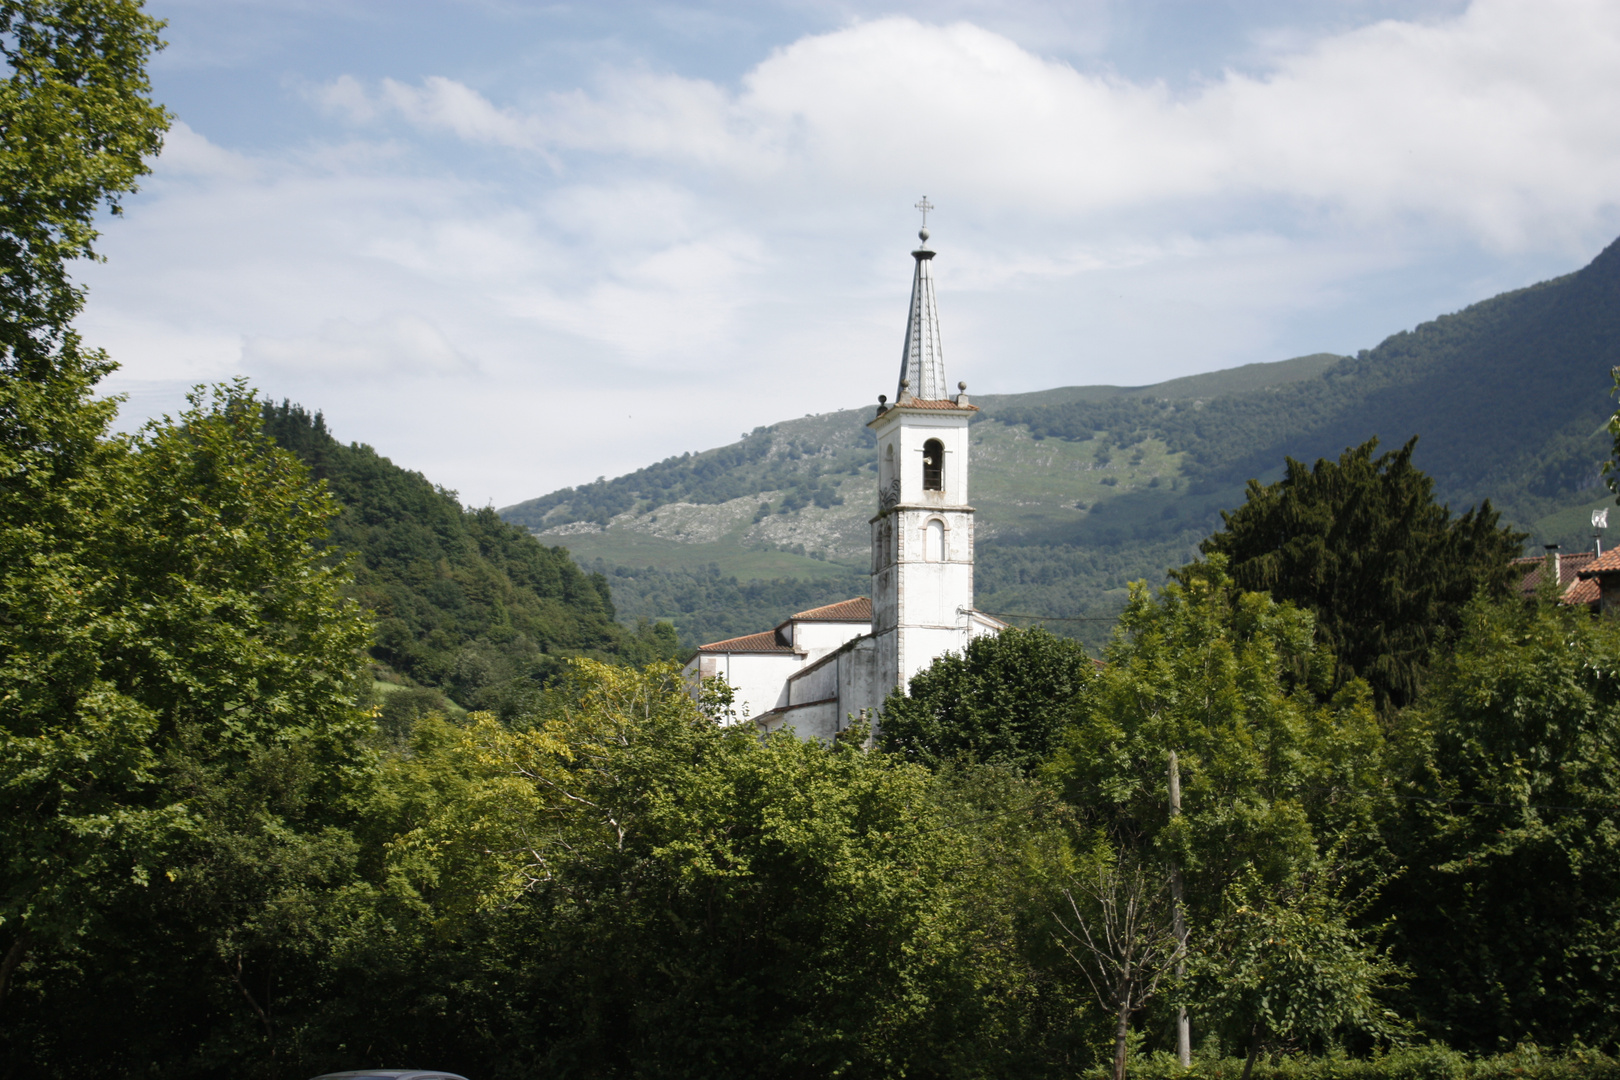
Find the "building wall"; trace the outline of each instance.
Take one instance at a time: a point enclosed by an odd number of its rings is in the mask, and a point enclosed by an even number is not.
[[[686,665],[684,672],[688,679],[722,676],[734,690],[734,706],[739,717],[754,718],[772,710],[810,699],[801,695],[790,698],[793,678],[852,639],[867,634],[871,628],[866,623],[807,621],[790,623],[787,636],[795,643],[796,652],[766,653],[701,653]],[[830,688],[824,696],[831,696],[837,691]]]
[[[806,663],[813,663],[828,653],[840,647],[853,638],[866,634],[871,630],[868,623],[844,622],[807,621],[790,623],[791,640],[795,647],[806,653]]]
[[[867,635],[853,641],[817,666],[800,674],[790,685],[791,705],[762,718],[759,727],[765,735],[779,730],[791,730],[800,738],[830,741],[856,721],[863,719],[888,692],[880,686],[877,662],[877,647],[874,637]]]
[[[803,666],[801,657],[793,653],[700,653],[683,669],[687,678],[720,676],[734,689],[733,707],[739,718],[752,718],[786,704],[787,680]]]

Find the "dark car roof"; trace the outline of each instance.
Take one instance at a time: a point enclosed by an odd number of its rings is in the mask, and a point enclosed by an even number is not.
[[[395,1069],[367,1069],[324,1074],[313,1080],[467,1080],[459,1075],[437,1070]]]

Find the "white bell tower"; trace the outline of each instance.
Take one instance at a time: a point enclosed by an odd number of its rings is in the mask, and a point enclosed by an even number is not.
[[[911,678],[944,652],[963,650],[972,636],[1001,629],[1001,624],[973,611],[974,512],[969,500],[969,424],[977,408],[969,403],[964,382],[953,397],[946,388],[931,262],[935,253],[927,247],[926,211],[931,208],[925,198],[917,207],[925,212],[920,246],[912,254],[916,264],[898,393],[892,405],[881,394],[878,415],[868,424],[877,439],[879,512],[872,518],[872,592],[877,690],[907,686]]]

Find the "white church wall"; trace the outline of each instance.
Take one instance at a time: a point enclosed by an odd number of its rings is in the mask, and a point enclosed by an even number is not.
[[[869,632],[871,626],[867,623],[816,621],[793,623],[793,641],[796,647],[807,654],[806,663],[812,663],[828,653],[839,648],[852,639]]]
[[[702,670],[706,675],[708,667],[703,661],[713,659],[713,675],[723,678],[734,691],[733,707],[739,719],[756,717],[786,703],[786,687],[788,678],[802,667],[801,657],[793,653],[720,653],[716,654],[700,654],[682,670],[690,680]]]
[[[816,664],[797,673],[790,679],[787,691],[787,705],[795,706],[837,697],[838,688],[838,671],[842,654],[834,653]]]
[[[817,739],[830,742],[838,732],[838,702],[833,700],[792,707],[766,717],[758,726],[762,734],[767,735],[783,730],[789,730],[802,739]]]

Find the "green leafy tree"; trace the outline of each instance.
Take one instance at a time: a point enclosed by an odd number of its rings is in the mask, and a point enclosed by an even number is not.
[[[1289,457],[1284,479],[1266,487],[1251,479],[1245,505],[1224,515],[1225,527],[1202,542],[1203,553],[1226,555],[1232,578],[1240,587],[1292,602],[1314,616],[1317,638],[1335,659],[1331,690],[1359,677],[1371,686],[1381,707],[1403,707],[1415,700],[1439,643],[1457,626],[1464,606],[1474,595],[1505,596],[1515,577],[1509,561],[1520,552],[1525,535],[1500,527],[1488,500],[1458,517],[1434,501],[1432,480],[1410,463],[1417,439],[1374,458],[1376,438],[1344,452],[1336,461],[1320,460],[1311,468]]]
[[[353,977],[367,989],[340,1004],[341,1027],[377,1033],[385,1056],[419,1056],[426,1047],[489,1072],[496,1066],[606,1076],[1042,1075],[1075,1067],[1065,1036],[1076,1012],[1069,987],[1042,974],[1026,953],[1029,928],[1015,899],[1033,889],[1025,853],[1054,841],[1049,797],[1000,771],[934,773],[891,756],[781,737],[762,742],[742,727],[721,727],[703,715],[671,665],[639,672],[578,659],[535,716],[511,729],[485,718],[464,728],[430,720],[419,726],[413,752],[388,764],[377,815],[396,912],[372,917],[395,928]],[[438,985],[462,987],[451,1001],[429,1006]],[[403,1017],[444,1016],[429,1026]]]
[[[1037,629],[1009,628],[1001,633],[973,638],[962,654],[947,653],[910,680],[909,692],[895,689],[885,702],[880,736],[885,749],[934,768],[958,757],[1005,766],[1026,773],[1038,767],[1054,751],[1070,718],[1095,678],[1096,665],[1080,643]]]
[[[82,519],[68,535],[36,527],[28,536],[40,544],[0,579],[0,881],[0,924],[9,934],[6,975],[22,982],[28,1003],[7,1002],[30,1038],[64,1051],[114,1042],[70,1041],[50,1017],[75,1015],[74,1001],[101,1000],[86,982],[97,972],[112,986],[136,942],[148,946],[127,983],[131,990],[166,965],[258,1016],[256,1037],[274,1054],[270,983],[253,966],[298,936],[296,912],[314,904],[313,894],[341,884],[354,855],[340,812],[348,787],[364,769],[373,723],[357,708],[358,677],[368,626],[342,592],[346,574],[315,546],[335,508],[299,463],[259,433],[259,404],[238,385],[201,398],[176,422],[154,422],[131,440],[101,440],[97,469],[78,489]],[[183,1007],[144,1014],[133,1048],[181,1021]],[[102,1072],[132,1066],[128,1056],[106,1055]]]
[[[82,373],[104,367],[104,357],[82,354],[68,328],[83,304],[83,290],[68,277],[73,260],[94,257],[95,215],[104,206],[117,214],[121,196],[135,190],[135,181],[149,170],[145,159],[158,151],[170,117],[150,100],[145,63],[159,45],[161,23],[144,14],[139,0],[6,0],[0,4],[0,50],[8,75],[0,85],[0,306],[0,373],[39,380],[61,367]]]
[[[1391,842],[1408,871],[1391,886],[1387,899],[1399,955],[1413,971],[1410,1008],[1427,1029],[1460,1048],[1494,1051],[1527,1039],[1545,1045],[1613,1046],[1620,1033],[1614,1008],[1620,988],[1620,734],[1620,623],[1547,604],[1476,602],[1466,610],[1456,651],[1439,667],[1434,687],[1405,720],[1411,787]]]
[[[1317,669],[1310,615],[1263,593],[1243,592],[1227,574],[1224,556],[1178,570],[1157,597],[1136,582],[1103,669],[1043,775],[1061,790],[1095,849],[1121,852],[1121,863],[1146,867],[1166,881],[1180,877],[1192,951],[1196,956],[1225,926],[1230,888],[1250,882],[1252,901],[1278,911],[1302,880],[1347,852],[1357,863],[1380,856],[1375,839],[1382,806],[1384,740],[1364,684],[1351,682],[1323,706],[1312,689],[1327,676]],[[1182,799],[1180,815],[1170,814],[1167,771],[1171,753],[1177,755]],[[1219,1019],[1193,999],[1194,1023]],[[1246,1033],[1227,1032],[1228,1045],[1247,1047]],[[1292,992],[1283,984],[1269,988],[1281,998]]]
[[[1268,1048],[1304,1051],[1323,1048],[1348,1031],[1397,1040],[1410,1030],[1388,1004],[1405,973],[1379,944],[1383,926],[1368,926],[1359,919],[1373,893],[1346,899],[1338,867],[1317,865],[1280,891],[1251,872],[1227,888],[1222,913],[1203,937],[1194,959],[1191,996],[1199,1002],[1201,1014],[1226,1027],[1235,1044],[1248,1046],[1242,1077],[1248,1080],[1261,1053]]]
[[[159,24],[142,13],[138,3],[5,0],[0,6],[0,51],[7,75],[0,83],[0,640],[0,665],[9,665],[64,627],[33,626],[30,620],[72,605],[74,592],[86,585],[75,568],[76,555],[107,520],[107,471],[120,454],[101,439],[117,406],[90,398],[95,383],[111,367],[103,354],[84,350],[69,324],[82,307],[83,293],[68,277],[73,260],[94,257],[95,215],[104,205],[114,210],[147,168],[143,157],[158,150],[168,116],[149,100],[144,61],[158,45]],[[13,906],[0,917],[0,1004],[35,935]],[[11,687],[0,687],[8,734],[20,704]]]

